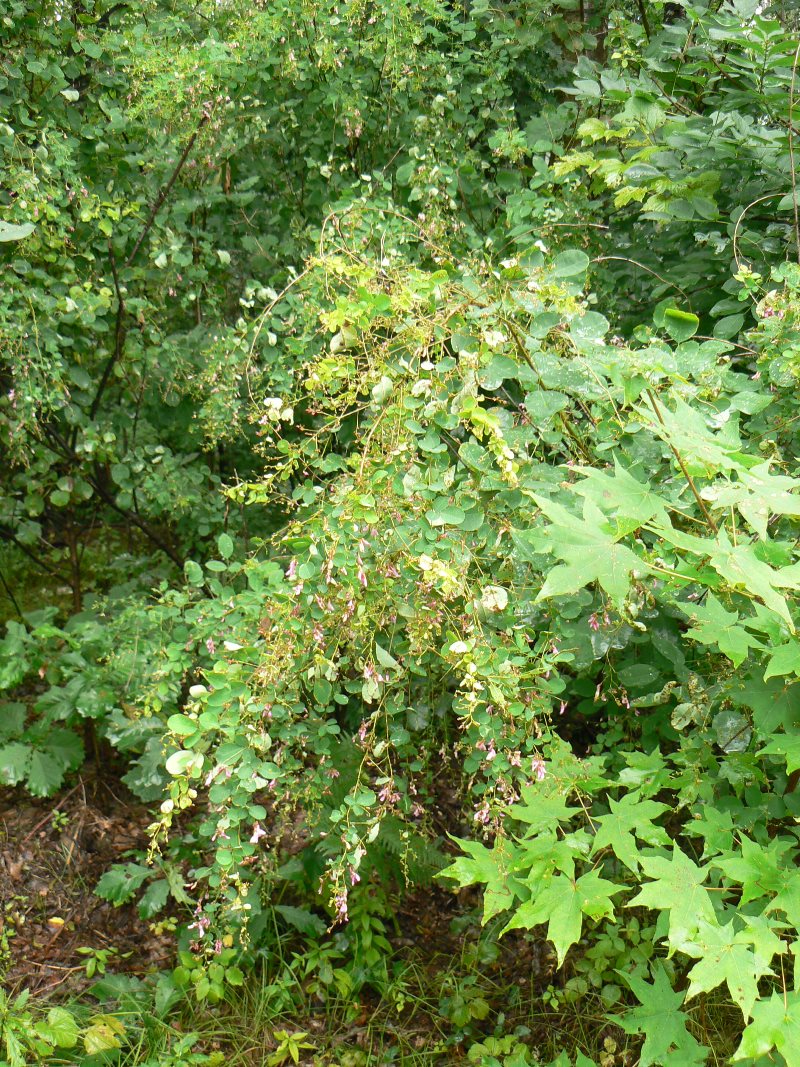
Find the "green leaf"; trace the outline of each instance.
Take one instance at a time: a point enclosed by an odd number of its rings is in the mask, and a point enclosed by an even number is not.
[[[784,854],[791,850],[792,844],[784,838],[775,838],[767,845],[760,844],[743,834],[739,838],[740,851],[714,858],[712,865],[722,870],[729,879],[741,886],[740,902],[743,905],[776,892],[784,885],[787,862]]]
[[[680,1010],[685,998],[683,993],[678,993],[673,990],[663,965],[659,962],[653,967],[653,983],[649,984],[642,978],[619,972],[641,1004],[615,1020],[627,1034],[645,1034],[645,1039],[640,1054],[639,1067],[650,1067],[654,1065],[690,1067],[705,1062],[708,1049],[698,1043],[687,1029],[688,1016]]]
[[[610,814],[594,818],[597,828],[592,847],[592,855],[605,848],[610,848],[616,857],[636,875],[639,868],[639,849],[636,843],[636,837],[651,845],[668,845],[669,838],[664,829],[652,822],[670,808],[666,805],[649,799],[642,799],[638,793],[632,792],[624,795],[619,801],[609,798]]]
[[[274,906],[274,910],[291,926],[306,935],[320,937],[326,932],[327,924],[323,919],[309,910],[293,906],[279,904]]]
[[[49,1010],[46,1021],[37,1025],[37,1031],[47,1042],[60,1048],[73,1048],[77,1043],[79,1031],[78,1025],[73,1015],[65,1009],[60,1007],[54,1007]]]
[[[121,1047],[120,1037],[124,1035],[125,1030],[124,1025],[119,1019],[109,1015],[95,1017],[84,1034],[84,1047],[87,1054],[92,1055],[108,1052]]]
[[[645,875],[654,881],[643,884],[638,894],[627,903],[629,907],[642,906],[658,911],[669,911],[669,937],[671,946],[678,945],[690,939],[702,922],[714,922],[715,914],[710,896],[704,885],[708,875],[708,869],[699,867],[675,844],[671,859],[659,856],[641,857],[640,863]]]
[[[0,779],[4,784],[13,786],[24,780],[27,774],[31,755],[33,750],[30,746],[20,742],[13,742],[0,747]]]
[[[584,915],[596,920],[602,917],[613,918],[614,910],[611,897],[623,891],[623,887],[602,878],[597,872],[592,870],[576,879],[561,875],[549,875],[531,887],[532,894],[531,899],[520,904],[504,931],[520,928],[528,929],[547,922],[547,937],[554,944],[559,965],[563,964],[567,950],[580,939]]]
[[[686,607],[694,624],[687,632],[687,636],[701,644],[715,646],[738,667],[747,657],[752,648],[764,647],[740,622],[739,612],[728,612],[713,594],[709,594],[705,603]]]
[[[568,821],[581,810],[580,808],[567,806],[567,796],[557,791],[550,792],[535,785],[524,785],[520,791],[521,802],[514,805],[509,809],[510,817],[528,826],[527,835],[554,828],[559,823]]]
[[[512,855],[509,843],[505,838],[497,836],[491,850],[476,841],[453,839],[467,855],[458,858],[455,862],[441,872],[439,877],[452,880],[462,887],[478,884],[485,884],[483,923],[502,911],[510,907],[514,899],[512,888],[513,880],[510,876],[509,865]]]
[[[576,468],[585,478],[574,486],[574,491],[593,502],[602,513],[618,522],[625,519],[625,530],[633,530],[656,518],[663,525],[669,522],[664,500],[653,490],[652,485],[640,481],[632,476],[620,463],[615,456],[613,476],[608,471],[582,466]]]
[[[184,564],[184,573],[190,584],[198,586],[202,585],[204,581],[204,577],[202,569],[197,563],[191,560],[187,560]]]
[[[63,762],[48,752],[35,749],[31,752],[27,775],[27,787],[32,795],[42,797],[50,795],[60,787],[63,781],[65,770]]]
[[[190,777],[196,777],[200,772],[203,765],[203,758],[202,753],[197,753],[190,750],[178,750],[170,755],[166,761],[165,768],[170,775],[177,777],[188,773]]]
[[[170,731],[177,736],[182,738],[190,736],[198,732],[200,728],[198,721],[184,714],[175,714],[170,716],[167,722],[167,726]]]
[[[465,511],[460,507],[443,502],[438,502],[426,513],[425,517],[432,527],[447,526],[460,526],[465,518]]]
[[[669,336],[678,343],[688,340],[696,333],[699,327],[699,319],[697,315],[674,308],[666,308],[663,313],[664,327]]]
[[[732,998],[740,1007],[746,1020],[750,1018],[754,1004],[758,996],[758,983],[763,976],[773,974],[770,964],[774,955],[783,950],[781,939],[772,933],[770,941],[754,937],[752,930],[744,929],[736,932],[733,921],[723,925],[703,922],[694,938],[680,946],[681,950],[691,956],[701,957],[689,973],[690,984],[686,996],[687,1000],[702,992],[708,992],[724,982]]]
[[[760,1000],[754,1005],[752,1022],[744,1031],[740,1044],[733,1058],[734,1062],[745,1059],[755,1060],[769,1055],[774,1048],[782,1056],[787,1065],[800,1064],[800,992],[794,991],[785,993],[773,991],[769,999]]]
[[[588,255],[581,250],[571,249],[561,252],[554,260],[551,267],[552,274],[558,278],[573,277],[584,274],[588,268],[590,261]]]
[[[800,641],[793,639],[773,650],[767,667],[764,674],[764,680],[766,681],[773,677],[795,676],[800,675]]]
[[[153,881],[148,885],[139,902],[138,907],[139,916],[145,919],[151,919],[161,911],[168,900],[170,889],[169,882],[165,879],[158,879]]]
[[[18,224],[13,224],[0,221],[0,242],[20,241],[26,238],[32,234],[35,228],[34,224],[30,223]]]
[[[234,542],[230,535],[224,532],[219,535],[217,540],[217,544],[219,552],[223,559],[226,560],[230,559],[234,551]]]
[[[95,894],[117,906],[130,900],[148,877],[152,874],[152,870],[145,866],[131,862],[124,864],[116,864],[103,874],[94,890]]]
[[[396,659],[376,641],[375,644],[375,655],[376,659],[381,666],[387,669],[400,670],[400,665]]]
[[[791,774],[800,767],[800,733],[781,733],[774,736],[770,742],[760,749],[759,755],[775,755],[785,759],[788,774]]]

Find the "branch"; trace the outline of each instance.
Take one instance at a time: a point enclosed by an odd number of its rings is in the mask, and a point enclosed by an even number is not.
[[[31,560],[34,564],[54,578],[68,585],[68,578],[41,560],[34,552],[21,542],[17,538],[10,529],[4,526],[0,526],[0,537],[8,541],[12,544],[24,555]]]
[[[115,346],[104,367],[101,378],[89,411],[90,419],[94,420],[113,368],[121,357],[124,348],[126,333],[124,323],[126,308],[121,290],[116,261],[110,239],[109,240],[109,251],[112,274],[118,303],[115,332]]]
[[[110,507],[125,518],[129,523],[137,527],[150,541],[170,558],[179,568],[183,568],[184,560],[149,524],[137,514],[118,505],[114,499],[97,478],[91,476],[87,470],[83,475],[101,499]],[[64,458],[80,466],[83,464],[81,459],[54,428],[45,428],[48,434],[60,448],[54,450]]]
[[[637,0],[637,4],[639,9],[645,34],[649,42],[651,36],[651,30],[649,20],[647,13],[645,0]]]
[[[125,269],[131,265],[154,222],[158,212],[168,196],[184,165],[202,129],[207,123],[211,116],[209,105],[205,105],[200,121],[191,136],[169,179],[155,200],[146,221],[133,249],[124,264]]]

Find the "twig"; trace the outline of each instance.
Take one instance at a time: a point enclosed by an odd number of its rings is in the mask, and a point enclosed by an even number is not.
[[[637,0],[637,3],[641,17],[644,31],[648,41],[651,39],[651,31],[648,14],[646,9],[645,0]]]
[[[202,129],[210,119],[211,113],[207,105],[199,122],[186,145],[170,177],[154,202],[147,219],[132,251],[125,261],[124,265],[125,269],[131,265],[154,222],[157,214],[169,194],[183,167]]]
[[[120,358],[124,348],[126,333],[124,323],[126,308],[120,285],[116,261],[110,239],[108,243],[111,268],[117,299],[117,310],[114,348],[105,365],[89,413],[92,420],[96,417],[100,402],[113,368]]]
[[[608,261],[618,261],[627,262],[640,268],[649,273],[663,283],[677,289],[685,299],[691,310],[691,300],[688,294],[676,283],[665,278],[641,262],[626,256],[607,255],[597,257],[591,262],[598,263]]]
[[[21,620],[23,619],[23,615],[19,605],[13,592],[7,581],[1,568],[0,569],[0,582],[4,588],[8,597]]]

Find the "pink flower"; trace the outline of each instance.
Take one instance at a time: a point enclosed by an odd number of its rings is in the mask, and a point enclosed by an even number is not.
[[[249,840],[251,844],[257,844],[263,837],[267,836],[267,833],[257,821],[254,825],[253,832]]]
[[[210,637],[206,640],[205,644],[209,654],[214,655],[216,650],[215,641]]]
[[[349,874],[351,885],[354,885],[361,881],[360,876],[354,867],[350,866],[349,869]]]
[[[293,580],[296,574],[297,564],[296,559],[292,559],[289,564],[286,571],[286,578],[289,580]]]
[[[200,937],[204,936],[206,931],[210,925],[210,920],[207,916],[196,913],[196,921],[188,926],[187,929],[190,930],[197,929]]]
[[[532,770],[535,776],[536,780],[540,782],[543,781],[546,775],[546,769],[544,761],[539,757],[534,757],[532,760]]]
[[[342,889],[335,894],[333,902],[336,910],[336,920],[340,922],[346,922],[348,919],[348,894],[346,889]]]
[[[596,615],[594,614],[590,615],[588,620],[589,626],[594,632],[598,631],[600,627]]]

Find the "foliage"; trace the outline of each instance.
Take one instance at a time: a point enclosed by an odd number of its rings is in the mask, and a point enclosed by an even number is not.
[[[545,993],[552,1007],[598,1001],[614,1032],[641,1039],[641,1064],[707,1062],[699,1009],[711,994],[739,1013],[737,1061],[794,1062],[796,1039],[800,638],[796,386],[800,369],[800,234],[794,173],[797,51],[791,11],[752,2],[546,4],[343,3],[329,11],[295,0],[265,5],[87,5],[69,15],[44,2],[11,5],[0,89],[3,154],[0,438],[10,459],[0,478],[1,578],[9,614],[1,664],[0,779],[49,796],[87,759],[114,752],[129,787],[151,805],[150,851],[111,868],[96,890],[115,905],[138,898],[143,918],[182,921],[172,993],[217,1005],[289,946],[272,993],[354,1003],[367,987],[402,1010],[407,988],[393,958],[393,902],[409,887],[438,884],[482,890],[483,922],[510,936],[548,939],[564,981]],[[490,1005],[474,972],[444,982],[438,1007],[478,1062],[530,1063],[526,1034],[489,1032]],[[276,1030],[271,1062],[297,1061],[313,1044],[292,1027]],[[102,974],[113,950],[85,950],[88,966]],[[587,1050],[612,1063],[618,1046]]]

